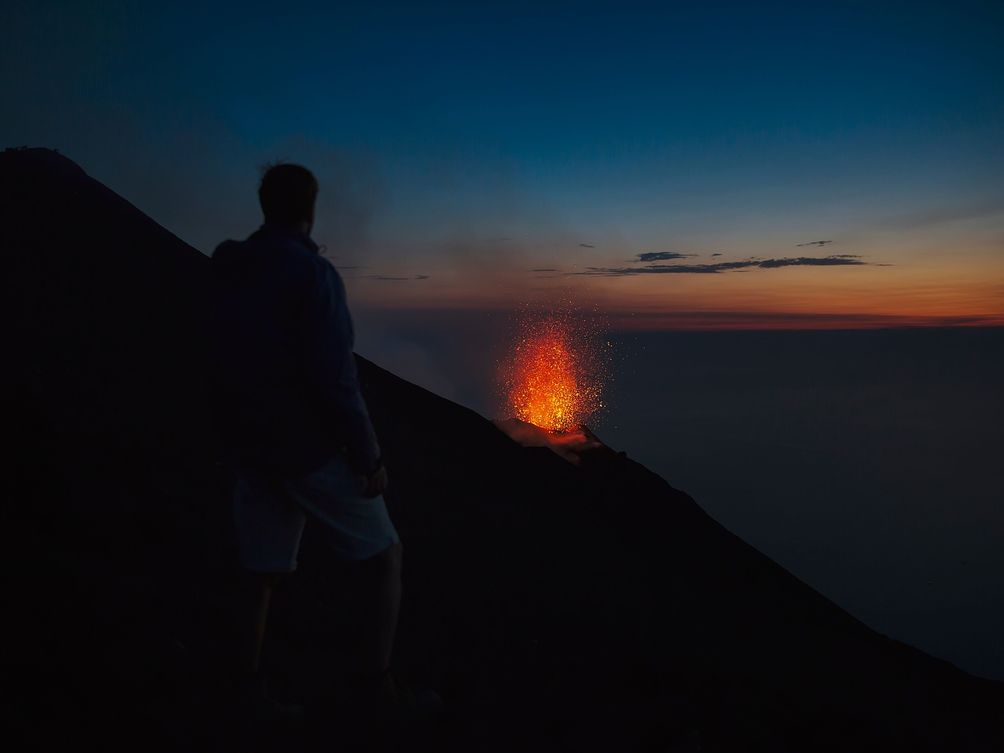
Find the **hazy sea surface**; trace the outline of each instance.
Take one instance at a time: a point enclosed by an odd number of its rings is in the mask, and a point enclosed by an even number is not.
[[[916,646],[976,674],[1004,680],[1004,408],[1004,329],[808,332],[614,333],[615,359],[607,395],[609,408],[596,430],[609,445],[626,452],[690,494],[715,519],[876,630]],[[386,322],[360,330],[360,351],[404,377],[489,415],[498,405],[493,373],[505,324],[487,317],[482,321],[414,321],[396,329]]]

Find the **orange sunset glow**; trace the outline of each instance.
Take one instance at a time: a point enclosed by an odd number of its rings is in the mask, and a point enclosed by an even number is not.
[[[420,284],[402,284],[395,290],[394,307],[434,310],[505,309],[514,300],[543,303],[561,296],[588,301],[605,314],[613,328],[628,330],[779,329],[853,329],[883,327],[1004,326],[1004,259],[985,251],[981,253],[936,253],[915,260],[903,253],[876,254],[853,266],[826,268],[811,266],[721,272],[712,274],[590,274],[584,265],[569,265],[543,274],[504,268],[489,280],[472,270],[456,269],[433,270]],[[381,308],[386,305],[387,284],[346,275],[362,307]]]

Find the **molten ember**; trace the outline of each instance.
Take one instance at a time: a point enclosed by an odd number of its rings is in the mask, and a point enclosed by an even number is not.
[[[601,397],[604,378],[603,359],[585,319],[578,320],[572,312],[524,315],[518,325],[518,330],[508,359],[503,362],[502,376],[509,414],[521,420],[551,431],[567,431],[579,427],[585,419],[603,407]]]

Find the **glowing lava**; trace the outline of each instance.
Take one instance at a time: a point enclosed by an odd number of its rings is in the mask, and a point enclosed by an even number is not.
[[[603,370],[594,345],[584,324],[576,324],[572,315],[549,315],[523,318],[508,360],[503,364],[502,375],[510,414],[521,420],[551,431],[566,431],[580,426],[587,417],[602,407]]]

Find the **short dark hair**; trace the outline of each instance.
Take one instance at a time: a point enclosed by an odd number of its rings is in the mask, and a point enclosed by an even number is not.
[[[300,165],[288,163],[278,163],[268,167],[263,174],[258,191],[259,200],[266,222],[288,225],[307,220],[313,220],[314,206],[319,188],[316,178],[308,169]]]

